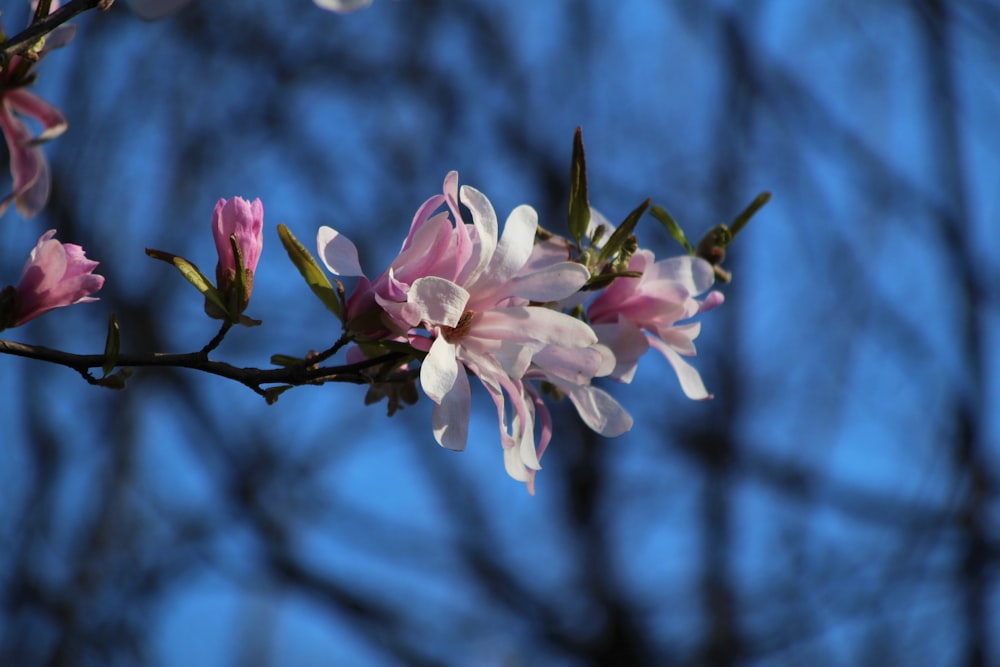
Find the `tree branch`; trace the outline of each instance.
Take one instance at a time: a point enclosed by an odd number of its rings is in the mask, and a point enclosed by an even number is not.
[[[79,14],[102,5],[110,6],[109,0],[73,0],[56,11],[38,21],[34,21],[20,33],[4,42],[0,48],[0,67],[6,68],[6,64],[12,56],[20,54],[29,49],[42,37]]]
[[[121,355],[117,358],[116,368],[161,367],[185,368],[234,380],[263,396],[270,397],[263,385],[284,385],[297,386],[330,382],[369,384],[377,378],[366,370],[378,367],[391,367],[405,360],[408,355],[403,352],[393,352],[352,364],[337,366],[316,366],[312,359],[300,364],[271,369],[234,366],[228,363],[211,360],[202,352],[172,354],[164,353]],[[82,355],[0,339],[0,353],[13,355],[61,365],[78,371],[93,384],[102,384],[101,380],[95,378],[89,373],[90,369],[102,367],[105,361],[104,355],[96,354]],[[325,358],[342,348],[350,339],[343,337],[329,350],[323,353]],[[379,375],[378,382],[407,379],[411,374],[407,372],[397,377]]]

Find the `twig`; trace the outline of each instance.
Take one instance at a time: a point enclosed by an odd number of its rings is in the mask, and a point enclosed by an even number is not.
[[[232,326],[232,322],[228,319],[225,319],[218,333],[202,349],[199,353],[206,357],[212,351],[220,344]]]
[[[12,56],[20,54],[32,47],[42,37],[82,12],[95,8],[107,2],[107,0],[73,0],[48,16],[34,22],[21,32],[0,45],[0,67],[4,68]]]
[[[121,355],[117,358],[116,368],[157,367],[186,368],[230,379],[240,383],[261,395],[266,394],[263,386],[272,384],[297,386],[330,382],[343,382],[357,384],[369,384],[372,377],[364,371],[370,368],[402,361],[409,356],[402,352],[393,352],[357,363],[337,366],[296,365],[272,369],[262,369],[251,367],[239,367],[223,362],[210,360],[202,351],[191,353],[168,354],[164,353]],[[81,355],[39,346],[25,344],[7,340],[0,340],[0,354],[8,354],[61,365],[75,370],[86,378],[91,377],[88,369],[101,367],[106,359],[102,354]],[[347,341],[342,338],[332,349],[342,347]]]

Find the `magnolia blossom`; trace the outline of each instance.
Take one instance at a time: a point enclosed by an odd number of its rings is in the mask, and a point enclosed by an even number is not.
[[[336,275],[361,275],[362,279],[348,300],[345,326],[371,339],[390,338],[406,341],[415,349],[426,353],[420,372],[421,389],[435,403],[432,420],[434,436],[443,447],[462,450],[467,443],[471,398],[468,372],[478,378],[496,404],[507,472],[533,489],[534,471],[540,469],[539,456],[551,437],[550,421],[537,393],[524,379],[568,378],[568,385],[582,387],[614,366],[610,349],[597,347],[597,334],[583,321],[539,304],[567,298],[586,284],[590,274],[581,264],[564,261],[529,267],[538,217],[532,207],[520,206],[509,215],[501,237],[495,211],[485,195],[466,185],[459,190],[457,172],[450,172],[445,180],[442,194],[429,198],[416,214],[400,251],[387,270],[372,281],[363,276],[355,246],[337,231],[325,226],[318,233],[318,252],[329,270]],[[542,439],[538,448],[535,442],[536,416],[540,416]],[[604,407],[600,401],[581,401],[585,411]],[[459,203],[469,209],[471,224],[463,223]],[[590,422],[600,423],[601,415],[594,415]]]
[[[521,205],[510,214],[502,237],[497,242],[497,221],[491,205],[481,193],[464,185],[461,200],[473,214],[472,253],[453,279],[431,276],[416,279],[407,293],[407,303],[416,307],[416,316],[434,337],[422,366],[420,378],[423,390],[435,403],[433,421],[435,437],[441,445],[454,449],[465,448],[471,396],[465,370],[478,377],[496,404],[508,473],[517,480],[529,481],[529,470],[540,469],[535,445],[533,404],[521,380],[538,353],[549,347],[582,351],[598,343],[596,335],[585,323],[562,313],[529,303],[561,299],[579,290],[590,276],[580,264],[565,262],[528,275],[516,275],[531,253],[538,218],[533,209]],[[571,355],[552,356],[546,360],[554,373],[593,376],[595,369],[588,369]],[[510,400],[511,424],[506,424],[506,400]]]
[[[218,288],[224,293],[232,290],[237,284],[237,266],[230,236],[235,235],[242,259],[246,289],[245,294],[241,295],[241,305],[245,307],[249,301],[253,286],[254,273],[262,250],[263,207],[259,198],[250,202],[238,196],[228,200],[220,199],[215,206],[212,222],[212,230],[219,258],[216,270]]]
[[[0,323],[9,326],[19,326],[55,308],[98,300],[90,296],[102,288],[105,277],[92,273],[99,263],[86,258],[84,251],[79,245],[61,243],[54,239],[55,230],[50,230],[41,236],[26,263],[19,282],[12,292],[9,287],[5,295],[13,295],[12,299],[0,299],[7,304],[7,313],[0,313]]]
[[[13,56],[0,77],[0,127],[8,148],[13,185],[11,193],[0,200],[0,214],[4,213],[12,200],[23,217],[34,217],[44,206],[50,194],[50,176],[47,162],[39,145],[64,133],[68,126],[66,119],[58,109],[34,94],[21,87],[31,67],[21,56]],[[52,50],[68,43],[75,33],[75,25],[61,25],[46,36],[45,45],[37,56],[38,60]],[[42,131],[36,136],[23,119],[39,123]],[[59,4],[54,2],[50,10],[55,11]]]
[[[692,256],[682,256],[656,261],[652,252],[640,249],[630,260],[628,270],[643,273],[640,278],[617,278],[587,308],[588,319],[603,342],[615,352],[616,366],[610,377],[626,382],[631,381],[639,358],[651,347],[662,353],[674,368],[684,392],[690,399],[711,399],[697,370],[687,363],[681,356],[694,356],[696,352],[693,341],[700,333],[701,323],[686,321],[695,315],[720,305],[724,299],[719,291],[711,291],[701,303],[695,297],[709,289],[714,282],[714,271],[708,261]]]

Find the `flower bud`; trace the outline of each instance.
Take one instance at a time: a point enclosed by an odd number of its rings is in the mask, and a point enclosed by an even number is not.
[[[253,287],[254,273],[262,250],[263,208],[260,198],[250,202],[238,196],[228,200],[220,198],[214,210],[212,227],[219,258],[216,270],[217,286],[227,303],[234,304],[233,314],[241,314],[249,302]]]

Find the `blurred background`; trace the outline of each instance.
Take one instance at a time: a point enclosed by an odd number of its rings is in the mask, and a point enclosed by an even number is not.
[[[608,441],[590,434],[567,403],[553,406],[557,429],[533,498],[504,472],[493,404],[477,387],[469,448],[459,455],[435,445],[427,398],[387,419],[385,404],[363,406],[364,387],[336,384],[292,390],[271,407],[242,385],[188,371],[140,370],[123,393],[90,387],[69,369],[4,356],[0,365],[0,664],[14,666],[473,666],[1000,665],[998,392],[1000,151],[1000,6],[987,0],[515,1],[376,0],[368,11],[337,17],[306,1],[195,1],[161,23],[141,23],[120,1],[108,12],[83,14],[75,42],[42,61],[35,91],[65,111],[71,130],[47,146],[55,187],[46,212],[28,222],[8,210],[0,232],[0,284],[16,283],[25,257],[44,229],[85,247],[107,278],[100,302],[52,313],[4,337],[81,353],[100,352],[109,313],[118,315],[125,352],[197,351],[218,331],[194,290],[171,268],[144,256],[146,246],[180,254],[213,272],[210,214],[219,197],[261,197],[265,208],[265,245],[248,314],[265,325],[231,331],[214,358],[265,367],[271,354],[326,349],[341,332],[289,263],[273,229],[284,222],[311,249],[319,225],[332,225],[357,242],[369,276],[380,272],[397,251],[414,213],[452,168],[491,199],[502,219],[521,202],[537,207],[543,226],[564,232],[572,132],[584,128],[592,205],[617,222],[647,196],[671,211],[693,238],[732,218],[763,189],[775,195],[729,251],[725,306],[704,316],[696,364],[716,399],[702,404],[685,399],[666,360],[647,354],[632,385],[602,384],[635,416],[633,431]],[[662,258],[680,250],[657,221],[644,219],[638,239]],[[19,0],[4,2],[8,33],[27,19]]]

